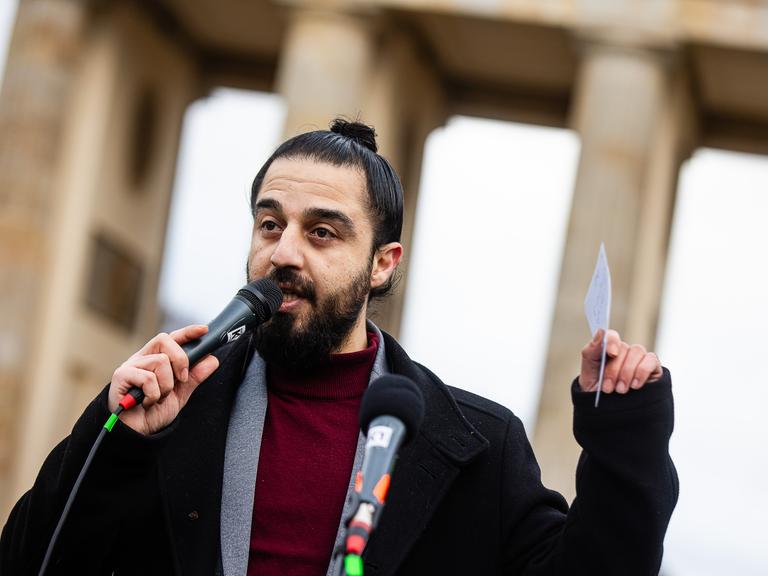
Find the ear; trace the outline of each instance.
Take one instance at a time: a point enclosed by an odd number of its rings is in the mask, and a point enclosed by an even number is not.
[[[397,242],[393,242],[380,246],[374,254],[371,275],[371,289],[384,285],[394,272],[398,265],[402,257],[403,251],[402,245]]]

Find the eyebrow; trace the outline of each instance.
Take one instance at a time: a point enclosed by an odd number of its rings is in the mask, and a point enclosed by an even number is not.
[[[320,208],[309,208],[304,211],[304,217],[308,219],[322,220],[334,222],[339,227],[349,236],[354,237],[356,234],[356,229],[354,223],[347,215],[340,211],[336,210]]]
[[[258,212],[259,210],[268,209],[274,210],[276,212],[282,212],[282,207],[279,201],[274,199],[268,198],[266,199],[261,199],[255,204],[254,213]]]
[[[304,218],[315,220],[323,220],[333,222],[339,227],[343,229],[343,232],[352,237],[356,236],[356,228],[354,223],[350,217],[338,210],[323,208],[309,208],[303,211]],[[254,214],[261,210],[271,210],[279,213],[283,212],[282,205],[278,200],[270,198],[266,198],[256,202]]]

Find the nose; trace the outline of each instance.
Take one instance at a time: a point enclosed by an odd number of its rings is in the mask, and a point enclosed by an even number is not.
[[[270,258],[270,262],[274,267],[278,268],[291,267],[289,268],[302,269],[304,260],[301,243],[301,234],[290,226],[283,231],[277,244]]]

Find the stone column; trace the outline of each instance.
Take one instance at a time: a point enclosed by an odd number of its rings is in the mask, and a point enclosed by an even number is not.
[[[3,496],[12,501],[31,486],[45,456],[66,435],[86,404],[102,389],[116,367],[157,331],[156,293],[179,135],[184,111],[195,94],[196,72],[190,58],[159,31],[141,9],[131,3],[115,3],[87,16],[67,100],[63,96],[48,113],[62,114],[60,134],[51,135],[56,153],[50,160],[53,167],[29,165],[37,149],[25,150],[16,176],[36,181],[42,171],[47,186],[34,198],[24,198],[39,210],[35,228],[28,227],[41,238],[34,276],[30,283],[35,300],[28,302],[34,317],[18,302],[20,320],[29,322],[14,327],[16,336],[28,334],[24,358],[19,360],[19,400],[13,404],[16,434],[12,478]],[[31,84],[24,97],[27,101],[46,100],[45,86]],[[9,260],[10,272],[24,268]],[[66,6],[82,3],[62,0]],[[27,65],[24,75],[35,71]]]
[[[284,134],[287,138],[306,131],[327,128],[331,119],[340,115],[352,118],[362,115],[368,82],[371,77],[375,50],[372,23],[368,16],[315,8],[296,8],[292,13],[279,65],[276,88],[286,101],[287,109]]]
[[[20,411],[28,381],[31,345],[41,330],[40,299],[47,276],[52,218],[57,202],[57,183],[55,177],[61,152],[66,111],[81,45],[86,3],[63,0],[21,0],[10,46],[0,102],[0,295],[0,444],[0,517],[4,519],[11,493],[10,471]]]
[[[581,136],[581,154],[565,248],[534,442],[546,484],[570,496],[575,493],[574,474],[580,449],[573,438],[569,385],[580,368],[580,350],[590,337],[582,306],[601,242],[605,243],[612,279],[611,327],[636,343],[653,346],[661,285],[666,258],[670,218],[680,161],[680,138],[684,124],[681,98],[673,97],[673,92],[684,92],[684,84],[672,82],[673,60],[669,54],[642,48],[592,42],[585,44],[572,113],[572,124]]]
[[[392,296],[371,306],[370,317],[380,326],[395,337],[399,335],[412,246],[412,239],[417,210],[423,156],[426,140],[432,131],[442,125],[446,118],[445,95],[440,81],[427,57],[421,53],[412,38],[400,31],[389,28],[380,42],[381,47],[375,66],[375,73],[368,90],[366,117],[377,129],[380,152],[391,162],[401,179],[404,190],[404,219],[401,240],[404,247],[404,255],[398,270],[400,277]]]
[[[309,6],[294,8],[278,70],[277,91],[286,99],[287,113],[284,135],[288,138],[304,131],[327,128],[333,118],[340,115],[353,119],[357,117],[376,128],[380,152],[392,163],[402,180],[405,191],[405,218],[402,238],[407,253],[400,267],[400,274],[405,277],[417,198],[424,142],[431,131],[444,121],[443,95],[434,71],[408,36],[394,29],[371,11],[320,10]],[[404,282],[393,296],[373,308],[371,316],[382,328],[395,335],[399,331]]]

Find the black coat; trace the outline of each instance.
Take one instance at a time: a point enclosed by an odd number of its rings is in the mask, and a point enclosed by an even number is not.
[[[584,450],[577,471],[577,497],[570,510],[560,495],[541,486],[539,469],[519,420],[510,411],[486,399],[443,384],[433,373],[412,361],[391,337],[384,335],[389,371],[412,378],[423,391],[427,413],[418,437],[403,449],[396,467],[386,507],[364,555],[366,575],[478,575],[501,574],[550,575],[648,575],[658,573],[665,530],[677,498],[677,477],[667,451],[673,416],[669,373],[660,381],[623,396],[605,394],[598,409],[593,409],[594,395],[572,390],[575,405],[574,432]],[[173,425],[148,438],[119,423],[106,439],[83,485],[61,537],[48,574],[215,574],[219,568],[220,541],[219,522],[225,446],[230,409],[249,359],[249,340],[244,338],[221,350],[221,368],[199,387]],[[68,438],[51,451],[33,487],[16,505],[3,531],[0,549],[1,574],[36,574],[62,506],[94,439],[108,416],[105,390],[84,412]]]

